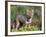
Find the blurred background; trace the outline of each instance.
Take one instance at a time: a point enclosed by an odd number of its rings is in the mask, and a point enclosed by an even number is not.
[[[42,11],[40,10],[42,10],[41,6],[28,6],[16,5],[11,5],[10,9],[11,11],[11,22],[13,22],[15,20],[16,16],[16,14],[22,14],[22,15],[26,13],[28,9],[33,9],[34,10],[33,14],[32,23],[26,26],[26,25],[21,27],[19,30],[14,29],[16,28],[10,30],[13,32],[21,32],[26,31],[24,32],[29,31],[38,31],[42,30]]]

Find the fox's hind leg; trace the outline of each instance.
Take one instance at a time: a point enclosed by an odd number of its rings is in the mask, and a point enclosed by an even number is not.
[[[19,20],[16,20],[16,29],[19,29],[20,25],[20,24]]]

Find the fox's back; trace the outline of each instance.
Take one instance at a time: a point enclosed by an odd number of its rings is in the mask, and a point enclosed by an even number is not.
[[[17,14],[16,19],[19,20],[21,22],[25,23],[26,20],[27,22],[27,19],[25,15],[20,15],[22,14],[18,15]]]

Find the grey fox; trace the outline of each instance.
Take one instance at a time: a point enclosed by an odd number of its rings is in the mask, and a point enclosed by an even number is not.
[[[27,10],[27,12],[23,15],[20,14],[16,15],[16,19],[14,21],[12,25],[13,29],[15,26],[17,29],[23,25],[24,24],[28,24],[32,22],[32,18],[33,12],[32,10]]]

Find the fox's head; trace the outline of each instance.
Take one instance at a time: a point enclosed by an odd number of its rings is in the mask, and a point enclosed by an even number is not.
[[[26,15],[30,17],[34,16],[33,15],[33,10],[29,9],[27,9],[27,11]]]

